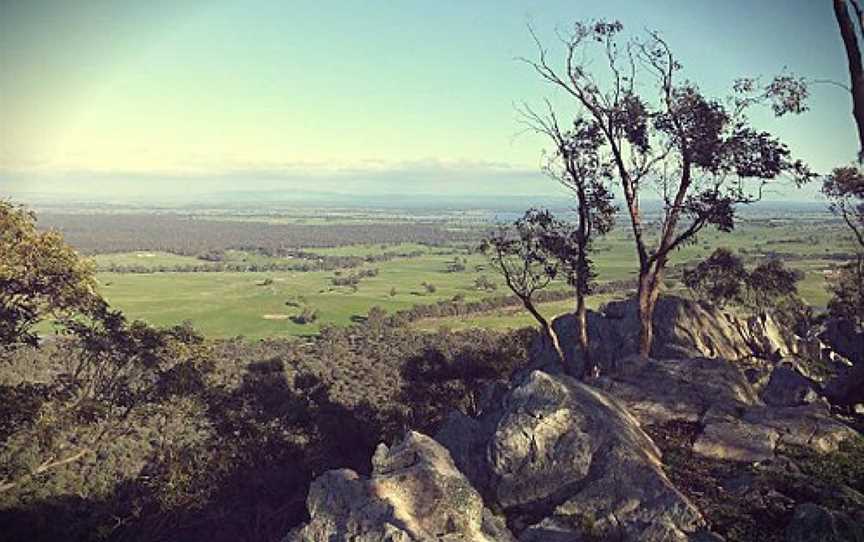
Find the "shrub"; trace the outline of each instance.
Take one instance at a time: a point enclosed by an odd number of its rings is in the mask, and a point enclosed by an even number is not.
[[[683,284],[698,297],[712,302],[721,307],[730,302],[738,302],[742,300],[743,288],[747,279],[747,273],[740,258],[727,248],[718,248],[705,260],[701,262],[693,269],[685,269],[683,273]]]
[[[301,312],[301,313],[293,317],[292,319],[295,323],[303,325],[315,322],[318,318],[318,311],[313,307],[309,306],[305,306]]]

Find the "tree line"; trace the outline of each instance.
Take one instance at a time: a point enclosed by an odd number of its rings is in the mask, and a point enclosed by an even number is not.
[[[417,258],[427,253],[422,250],[404,251],[390,251],[362,256],[340,255],[330,255],[304,251],[286,251],[280,254],[266,253],[259,249],[256,253],[270,257],[286,258],[293,261],[255,261],[251,262],[232,260],[226,261],[224,251],[209,251],[203,255],[197,255],[202,263],[168,265],[122,264],[110,263],[97,266],[97,270],[107,272],[145,274],[161,272],[195,273],[210,272],[273,272],[294,271],[298,272],[321,271],[330,271],[340,269],[357,268],[369,263],[386,262],[404,258]]]
[[[469,229],[449,229],[436,224],[399,222],[395,223],[329,224],[274,224],[259,222],[212,220],[173,214],[46,214],[39,217],[40,228],[60,230],[68,243],[84,254],[128,252],[139,250],[159,251],[192,257],[212,251],[236,250],[247,251],[261,251],[270,255],[290,254],[298,249],[318,247],[335,247],[360,244],[386,244],[415,243],[433,246],[441,246],[459,242],[476,242],[482,232]]]

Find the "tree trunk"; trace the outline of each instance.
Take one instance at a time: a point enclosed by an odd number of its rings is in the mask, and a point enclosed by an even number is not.
[[[559,341],[557,334],[552,327],[547,321],[544,326],[544,331],[547,337],[552,344],[563,366],[565,362],[565,356],[562,348]]]
[[[525,307],[540,325],[541,329],[545,336],[551,343],[563,366],[565,362],[565,357],[556,332],[550,322],[544,317],[538,311],[531,300],[527,298],[523,298],[522,300]]]
[[[583,363],[582,374],[583,379],[599,376],[599,372],[593,362],[590,350],[587,326],[587,319],[586,296],[589,290],[589,266],[587,245],[588,241],[589,204],[584,184],[579,182],[577,193],[579,205],[578,211],[579,217],[577,236],[578,246],[577,251],[576,306],[577,335]]]
[[[845,48],[850,76],[850,85],[853,103],[853,116],[857,125],[859,140],[859,162],[864,158],[864,67],[862,67],[862,59],[854,22],[849,14],[845,0],[834,0],[834,10]]]
[[[654,339],[653,326],[653,316],[660,291],[662,268],[655,267],[646,269],[640,271],[638,294],[638,317],[640,325],[640,333],[638,354],[643,360],[650,357]]]
[[[583,370],[582,379],[595,378],[599,376],[599,369],[593,361],[590,351],[589,344],[587,326],[587,308],[584,293],[577,291],[577,301],[576,314],[578,341],[583,362]]]

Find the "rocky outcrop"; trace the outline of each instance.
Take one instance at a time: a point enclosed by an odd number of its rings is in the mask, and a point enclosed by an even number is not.
[[[477,419],[453,411],[434,439],[412,432],[395,447],[379,446],[372,459],[372,474],[366,479],[349,470],[329,471],[314,481],[307,500],[311,521],[290,534],[287,541],[370,542],[471,541],[554,542],[598,540],[680,541],[715,540],[696,505],[667,479],[660,450],[642,428],[648,429],[667,450],[671,441],[682,457],[702,456],[691,465],[724,465],[742,473],[739,480],[725,478],[721,487],[731,496],[737,491],[758,509],[784,508],[788,514],[801,502],[822,502],[819,495],[790,499],[754,473],[779,467],[784,480],[804,474],[785,451],[789,445],[827,453],[859,434],[833,416],[823,395],[858,398],[864,387],[852,389],[819,380],[819,363],[808,366],[796,358],[798,345],[779,331],[770,319],[743,320],[680,298],[665,298],[659,304],[655,351],[663,358],[642,360],[633,356],[638,327],[632,302],[614,303],[589,319],[596,358],[606,370],[588,385],[565,374],[580,363],[568,317],[559,318],[555,324],[568,358],[565,363],[550,361],[541,342],[532,367],[514,376],[512,384],[498,383],[485,389]],[[839,512],[814,505],[799,506],[785,536],[790,540],[832,540],[849,532],[849,518],[864,497],[849,487],[845,489],[856,497],[832,502],[853,502],[853,506],[837,505]],[[681,486],[704,505],[704,493],[694,492],[685,475]],[[675,480],[682,480],[680,459],[667,465]],[[860,374],[861,364],[851,367],[850,374]]]
[[[676,296],[667,296],[659,298],[654,317],[655,339],[651,356],[658,359],[702,357],[741,360],[753,358],[776,360],[795,354],[798,344],[793,336],[782,331],[768,315],[746,319],[724,312],[712,306]],[[619,369],[623,360],[637,353],[638,328],[637,306],[634,300],[609,302],[602,312],[588,311],[588,324],[593,359],[600,365],[602,371],[607,372]],[[549,345],[542,341],[535,345],[533,358],[537,361],[535,368],[550,372],[566,372],[570,374],[581,374],[582,365],[581,356],[577,346],[575,316],[567,314],[557,318],[553,324],[565,353],[565,368],[561,366]]]
[[[692,359],[642,360],[630,357],[617,373],[601,377],[594,384],[618,400],[643,424],[661,424],[672,421],[696,422],[702,429],[694,444],[694,450],[700,454],[718,459],[751,462],[762,461],[773,457],[778,446],[790,444],[809,448],[821,452],[834,451],[842,441],[856,435],[855,431],[832,417],[827,406],[821,401],[809,402],[792,400],[799,395],[771,392],[770,397],[781,396],[774,405],[765,403],[736,364],[722,359],[696,358]],[[772,389],[770,380],[763,393]]]
[[[524,541],[582,540],[588,538],[631,540],[685,540],[702,525],[701,513],[667,479],[661,468],[660,452],[632,416],[610,397],[567,376],[534,371],[479,420],[456,417],[450,419],[437,438],[450,449],[457,464],[495,507],[503,510],[513,531]]]
[[[599,378],[594,384],[619,400],[642,424],[653,424],[676,420],[698,422],[712,406],[721,405],[725,408],[735,409],[760,404],[758,394],[743,373],[733,364],[724,359],[708,358],[645,360],[632,357],[624,360],[619,371]]]
[[[311,518],[310,522],[288,535],[286,542],[350,541],[355,542],[408,542],[433,541],[466,542],[506,542],[514,540],[502,521],[485,507],[479,494],[456,468],[447,450],[427,436],[411,431],[402,442],[390,448],[380,444],[372,459],[373,472],[369,479],[363,479],[353,471],[345,469],[326,472],[312,483],[307,500],[307,505]]]

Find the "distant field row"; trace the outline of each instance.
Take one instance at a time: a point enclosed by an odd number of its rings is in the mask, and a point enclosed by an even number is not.
[[[221,266],[247,266],[254,270],[253,266],[286,265],[305,261],[292,255],[282,256],[269,256],[255,250],[227,250],[222,253],[222,259],[218,262],[197,257],[176,254],[163,251],[139,251],[99,254],[92,256],[99,270],[104,271],[120,270],[141,272],[146,271],[184,271],[197,268],[217,269]],[[401,243],[394,245],[366,244],[337,247],[323,247],[303,250],[307,262],[313,262],[316,256],[335,258],[362,258],[388,255],[434,252],[452,252],[453,248],[435,247],[414,243]]]
[[[107,273],[99,273],[100,290],[110,302],[134,318],[141,318],[156,324],[175,324],[187,319],[209,336],[223,337],[242,335],[252,339],[274,336],[293,336],[313,334],[325,323],[344,325],[366,314],[371,307],[378,306],[390,312],[461,296],[467,301],[509,293],[480,254],[464,255],[466,271],[448,273],[448,267],[455,256],[427,253],[422,256],[364,265],[364,269],[378,268],[378,276],[363,278],[355,291],[348,286],[332,286],[336,272],[159,273],[146,275]],[[443,319],[417,324],[428,330],[439,326],[508,328],[531,324],[530,317],[517,307],[454,319]],[[824,307],[828,299],[823,272],[837,262],[817,258],[815,253],[811,259],[790,261],[791,265],[805,272],[805,278],[800,285],[802,296],[815,307]],[[636,275],[632,256],[622,243],[619,249],[597,252],[596,263],[600,281],[626,280]],[[678,253],[673,263],[704,256],[709,249],[695,244]],[[317,310],[318,320],[310,324],[300,324],[291,320],[307,306]],[[475,289],[474,282],[481,274],[498,283],[498,290],[492,293]],[[550,303],[543,309],[549,316],[568,310],[569,303]],[[135,256],[130,257],[145,259],[164,257],[170,259],[171,255]],[[370,246],[358,247],[358,253],[381,249]],[[423,283],[433,284],[436,291],[428,293]],[[358,270],[340,271],[342,277]],[[351,247],[330,250],[348,251]]]

